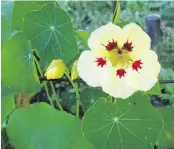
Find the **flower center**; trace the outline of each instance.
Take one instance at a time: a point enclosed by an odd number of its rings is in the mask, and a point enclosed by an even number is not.
[[[112,41],[108,41],[108,44],[106,45],[104,45],[107,51],[108,51],[108,55],[107,59],[111,62],[113,67],[117,67],[116,66],[121,68],[128,67],[132,62],[132,60],[130,56],[130,52],[131,52],[133,47],[132,42],[128,42],[128,41],[124,44],[122,48],[120,48],[117,46],[117,42],[113,40]]]
[[[109,52],[108,54],[108,58],[110,62],[111,62],[113,67],[116,67],[117,66],[122,68],[128,66],[131,62],[132,60],[130,56],[129,51],[122,49],[121,49],[117,48],[119,49],[114,49]]]

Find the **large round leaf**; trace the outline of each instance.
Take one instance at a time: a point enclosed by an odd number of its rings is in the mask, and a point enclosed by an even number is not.
[[[159,113],[162,117],[164,122],[164,126],[159,136],[157,141],[157,145],[162,148],[170,148],[174,147],[174,108],[170,108],[164,107],[166,108],[159,108],[158,111]]]
[[[14,112],[11,116],[8,123],[7,128],[7,132],[11,145],[17,149],[83,149],[91,149],[91,145],[86,141],[82,134],[80,129],[81,125],[81,120],[75,118],[75,117],[64,112],[61,112],[56,110],[49,105],[45,103],[39,103],[31,105],[29,107],[25,108],[20,108],[15,111]]]
[[[22,27],[23,19],[25,15],[26,14],[31,11],[40,9],[43,4],[47,3],[43,1],[37,1],[39,2],[35,1],[16,1],[14,4],[13,12],[12,23],[12,27],[18,29],[20,29],[21,31]]]
[[[40,10],[31,12],[26,15],[24,19],[24,23],[23,25],[27,38],[31,40],[32,47],[38,49],[41,60],[41,65],[46,67],[50,63],[52,59],[56,59],[60,58],[63,59],[66,64],[72,59],[75,57],[78,51],[77,45],[74,34],[71,19],[70,17],[65,11],[58,7],[54,4],[46,4]]]
[[[151,105],[148,96],[141,93],[137,93],[125,100],[117,99],[115,104],[108,102],[105,98],[101,98],[86,112],[83,123],[82,128],[85,136],[92,145],[97,149],[152,149],[156,142],[157,136],[163,125],[161,117],[159,115]]]
[[[29,41],[26,39],[23,33],[19,33],[11,38],[4,46],[2,50],[2,79],[5,86],[9,87],[9,88],[17,93],[22,92],[34,92],[39,90],[40,88],[40,86],[38,78],[33,56]]]

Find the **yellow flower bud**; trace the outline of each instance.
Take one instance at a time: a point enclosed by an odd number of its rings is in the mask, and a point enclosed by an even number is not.
[[[73,64],[71,72],[71,79],[73,80],[77,79],[79,75],[77,70],[77,66],[78,60],[76,60]]]
[[[52,61],[48,68],[47,69],[47,70],[44,75],[47,79],[58,79],[63,77],[65,70],[65,65],[61,59],[57,59],[59,60],[52,60]]]

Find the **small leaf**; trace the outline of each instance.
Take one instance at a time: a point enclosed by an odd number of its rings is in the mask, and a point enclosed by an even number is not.
[[[64,62],[66,64],[74,58],[78,52],[78,49],[74,33],[71,19],[69,15],[63,10],[55,5],[51,3],[52,4],[47,4],[43,6],[40,10],[31,12],[26,15],[25,16],[23,25],[25,33],[28,39],[31,40],[32,47],[37,49],[39,53],[40,57],[40,63],[43,68],[46,69],[47,67],[53,59],[62,59]]]
[[[121,11],[121,7],[120,2],[121,1],[117,0],[116,7],[114,12],[113,23],[116,24],[117,24],[120,16]]]
[[[77,70],[77,66],[78,60],[74,61],[71,72],[71,79],[73,80],[77,79],[79,75]]]
[[[164,122],[164,126],[160,134],[159,135],[157,142],[157,145],[161,148],[170,148],[174,147],[174,108],[170,108],[164,107],[166,108],[161,108],[157,109],[157,110],[162,117]]]
[[[74,116],[70,115],[65,112],[58,111],[49,105],[45,103],[39,103],[30,105],[26,108],[22,108],[16,109],[10,117],[7,127],[7,132],[10,142],[11,145],[16,149],[71,149],[91,149],[91,147],[84,137],[81,132],[81,121],[80,119],[76,119]]]
[[[93,145],[95,149],[116,149],[114,148],[121,149],[152,149],[156,142],[157,137],[163,125],[162,120],[158,113],[155,110],[150,103],[148,96],[142,93],[138,92],[132,96],[127,99],[123,100],[118,98],[115,103],[108,102],[108,100],[104,98],[101,98],[86,112],[82,126],[82,130],[84,134],[86,139]]]
[[[1,120],[1,126],[4,121],[5,121],[7,116],[15,109],[15,104],[14,97],[12,96],[7,96],[3,98],[2,98],[1,102],[2,106],[1,104],[2,108],[2,109],[1,113],[2,111],[1,117],[2,115]]]
[[[23,33],[18,33],[18,34],[12,37],[4,46],[2,50],[2,79],[5,86],[6,86],[16,93],[27,92],[29,93],[39,91],[40,89],[40,85],[36,69],[32,52],[29,41],[26,39]]]
[[[80,95],[81,97],[81,101],[83,106],[86,112],[100,97],[105,97],[106,99],[108,95],[103,92],[102,90],[95,88],[87,88],[83,90],[82,91]]]
[[[77,30],[76,32],[75,30],[75,35],[86,44],[88,44],[88,40],[90,35],[87,31],[83,31]]]
[[[146,94],[155,95],[161,95],[161,90],[159,82],[158,82],[151,88],[153,89],[149,89],[151,90],[145,92]]]
[[[22,27],[23,19],[26,13],[27,14],[29,12],[40,9],[43,5],[44,4],[48,2],[42,1],[37,1],[39,2],[35,1],[17,1],[15,2],[14,3],[13,13],[12,22],[12,27],[19,30],[22,30]]]

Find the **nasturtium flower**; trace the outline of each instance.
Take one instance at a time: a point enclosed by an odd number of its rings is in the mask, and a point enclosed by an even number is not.
[[[158,80],[158,75],[160,71],[160,65],[158,61],[158,58],[154,51],[150,50],[151,40],[150,38],[137,24],[131,23],[121,28],[118,26],[111,23],[100,27],[92,32],[88,40],[88,45],[90,49],[85,51],[80,55],[77,67],[78,69],[79,75],[89,86],[96,87],[100,87],[101,85],[103,91],[114,97],[119,98],[126,98],[130,96],[135,92],[139,90],[144,91],[150,90],[155,84]]]
[[[65,72],[65,65],[61,59],[57,59],[59,60],[52,60],[52,61],[44,74],[44,76],[48,79],[57,79],[62,78]]]

